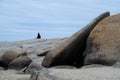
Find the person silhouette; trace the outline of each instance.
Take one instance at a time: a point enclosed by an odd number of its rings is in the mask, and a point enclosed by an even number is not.
[[[36,39],[41,39],[41,36],[39,32]]]

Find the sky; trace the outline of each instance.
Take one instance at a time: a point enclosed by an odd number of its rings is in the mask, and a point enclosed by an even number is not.
[[[110,11],[111,15],[117,14],[120,13],[120,4],[119,6],[120,0],[0,0],[0,41],[17,41],[36,38],[38,32],[40,33],[42,38],[44,39],[59,38],[69,37],[76,32],[82,28],[86,25],[97,16],[102,13],[108,11]]]

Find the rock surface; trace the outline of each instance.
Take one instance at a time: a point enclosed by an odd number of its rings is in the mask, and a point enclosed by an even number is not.
[[[31,63],[24,71],[25,75],[27,72],[27,74],[31,74],[30,80],[60,80],[58,79],[54,76],[50,75],[48,69],[43,67],[43,66],[40,65],[35,63]]]
[[[85,64],[95,64],[95,63],[107,65],[111,65],[118,61],[120,61],[120,14],[116,14],[118,15],[114,15],[106,18],[101,21],[100,22],[100,23],[96,25],[96,26],[90,34],[87,41],[87,47],[85,53],[86,55]]]
[[[53,69],[49,70],[52,72],[50,74],[54,76],[54,75],[59,78],[63,78],[60,80],[119,80],[120,78],[120,69],[111,67],[95,67],[91,68],[87,68],[75,69]]]
[[[40,65],[35,63],[31,63],[24,71],[25,74],[31,74],[35,72],[33,71],[38,71],[44,73],[49,73],[49,72],[46,67],[45,69],[44,67]]]
[[[15,74],[19,71],[11,70],[0,70],[0,80],[29,80],[30,76],[31,75],[25,74]]]

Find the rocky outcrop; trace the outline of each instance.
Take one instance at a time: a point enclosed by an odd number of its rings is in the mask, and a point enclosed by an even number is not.
[[[7,52],[6,50],[4,54],[3,54],[1,58],[0,65],[4,67],[7,67],[11,61],[15,59],[21,55],[26,55],[27,53],[28,52],[23,50],[22,52],[22,50],[19,52],[18,52],[14,50],[7,50]]]
[[[41,64],[44,57],[44,55],[46,55],[48,51],[52,50],[53,49],[61,43],[65,41],[66,40],[68,39],[66,38],[57,38],[55,39],[36,39],[26,40],[14,42],[3,42],[5,43],[0,42],[0,66],[3,67],[7,68],[10,62],[19,57],[20,56],[28,56],[32,61],[37,63],[40,64]],[[13,57],[10,57],[11,56]],[[17,57],[14,57],[15,56]]]
[[[90,34],[87,41],[87,46],[85,52],[86,57],[85,60],[84,64],[86,65],[87,64],[96,64],[94,63],[98,64],[109,65],[113,65],[115,62],[120,61],[120,14],[116,14],[118,15],[114,15],[106,18],[99,22],[94,29]]]
[[[87,38],[92,29],[96,26],[97,23],[106,17],[108,17],[110,15],[109,12],[106,12],[97,17],[91,22],[81,30],[72,35],[71,37],[59,46],[49,52],[46,56],[42,63],[43,66],[48,67],[59,65],[73,65],[77,67],[79,67],[83,65],[83,53],[85,49],[86,43]]]

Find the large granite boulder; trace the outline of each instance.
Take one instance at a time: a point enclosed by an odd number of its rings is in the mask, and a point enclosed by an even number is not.
[[[70,65],[74,66],[73,65],[77,67],[79,67],[83,65],[83,53],[85,49],[86,45],[86,41],[88,37],[88,36],[91,31],[96,25],[97,23],[106,17],[108,17],[110,15],[109,12],[106,12],[102,14],[97,17],[91,22],[81,30],[72,35],[69,39],[64,42],[59,46],[52,50],[48,53],[47,54],[45,58],[42,63],[43,66],[48,67],[59,65]]]
[[[26,55],[27,53],[27,51],[23,50],[22,50],[18,52],[15,50],[8,50],[6,51],[5,51],[1,58],[0,63],[1,66],[6,67],[8,66],[11,61],[15,59],[21,55]]]
[[[115,63],[116,61],[120,61],[120,14],[116,14],[118,15],[114,15],[106,18],[99,22],[90,34],[87,40],[87,45],[85,53],[86,57],[84,63],[85,64],[93,64],[97,63],[95,64],[111,65]]]

